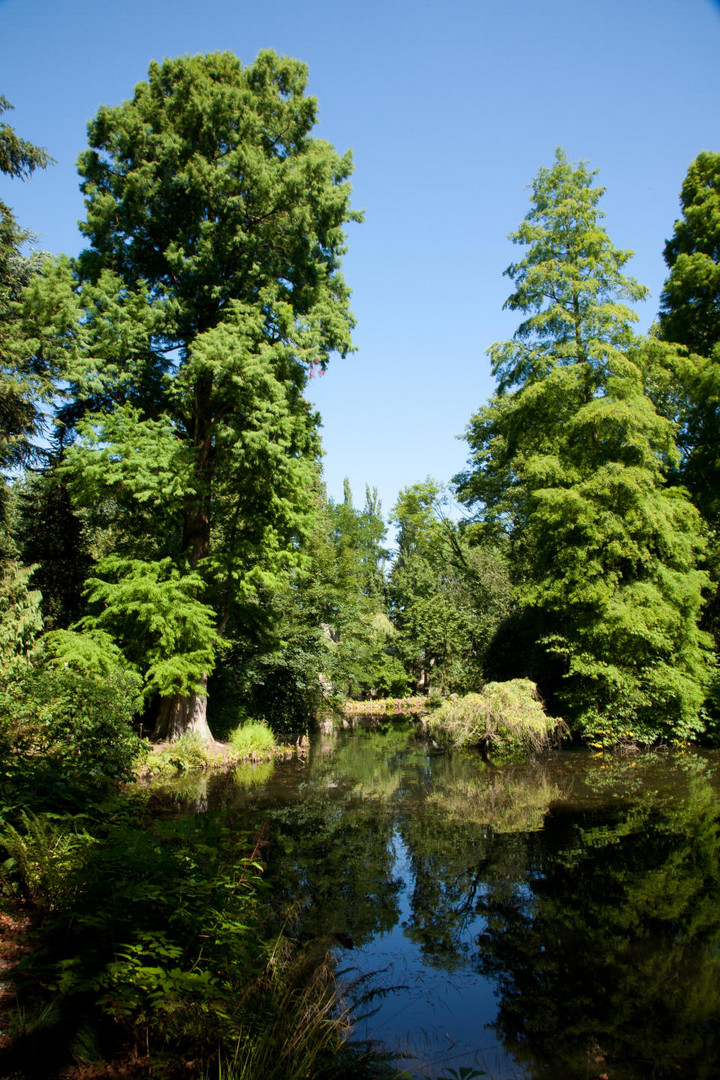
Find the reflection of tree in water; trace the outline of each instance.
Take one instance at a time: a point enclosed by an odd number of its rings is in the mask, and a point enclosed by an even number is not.
[[[314,937],[335,936],[344,944],[362,945],[378,933],[392,928],[398,917],[397,895],[402,883],[394,877],[394,858],[391,841],[393,832],[392,817],[376,805],[366,805],[350,816],[333,797],[307,794],[302,802],[275,812],[272,821],[268,876],[274,901],[299,911],[301,931]]]
[[[301,932],[310,936],[334,938],[344,944],[362,945],[378,933],[389,930],[398,920],[397,894],[402,886],[394,871],[394,810],[391,802],[402,782],[397,759],[418,756],[411,732],[390,729],[336,742],[326,739],[314,754],[304,782],[297,788],[294,799],[268,812],[272,822],[268,875],[274,901],[298,912]]]
[[[474,776],[449,776],[444,783],[438,783],[424,805],[401,817],[400,832],[408,849],[412,872],[411,916],[404,933],[420,947],[427,963],[447,969],[465,965],[473,946],[468,930],[478,918],[486,892],[514,897],[517,883],[525,880],[531,868],[540,864],[543,852],[537,835],[552,799],[558,798],[561,790],[549,780],[541,769],[498,770],[476,768]]]
[[[500,999],[497,1028],[516,1058],[536,1067],[536,1076],[575,1077],[717,1076],[720,1059],[720,808],[715,790],[701,767],[687,766],[685,791],[659,794],[638,784],[626,786],[622,805],[603,822],[598,815],[585,814],[582,825],[556,811],[546,824],[546,842],[560,847],[560,857],[546,862],[542,874],[531,871],[532,900],[520,886],[511,891],[490,881],[479,905],[487,920],[487,930],[478,938],[480,972],[497,977]]]
[[[269,897],[283,910],[299,910],[299,935],[361,946],[398,923],[403,874],[410,911],[403,931],[419,948],[426,964],[447,969],[473,968],[496,984],[499,1001],[496,1030],[517,1062],[538,1078],[636,1080],[642,1077],[714,1077],[720,1057],[720,809],[709,771],[699,764],[665,766],[656,754],[605,769],[601,761],[561,756],[544,767],[486,769],[478,762],[429,755],[407,732],[383,731],[324,743],[303,769],[303,782],[284,785],[282,764],[264,796],[253,795],[247,805],[271,823],[268,863]],[[395,849],[407,856],[396,868]]]

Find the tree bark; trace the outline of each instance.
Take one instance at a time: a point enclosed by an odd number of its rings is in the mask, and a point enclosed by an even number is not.
[[[196,388],[195,397],[193,443],[198,452],[195,474],[198,482],[197,495],[186,507],[183,517],[183,550],[189,553],[190,562],[194,567],[210,554],[211,521],[210,516],[210,498],[213,468],[212,418],[208,408],[212,387],[212,380],[201,380]],[[188,695],[176,695],[161,699],[154,737],[159,740],[175,741],[187,734],[197,736],[202,742],[211,743],[214,739],[207,722],[207,674],[202,675],[202,692]]]
[[[204,675],[202,681],[205,692],[195,693],[185,696],[177,695],[161,699],[159,712],[154,731],[154,738],[163,741],[175,741],[185,734],[195,735],[203,742],[209,743],[215,741],[207,722],[207,676]]]

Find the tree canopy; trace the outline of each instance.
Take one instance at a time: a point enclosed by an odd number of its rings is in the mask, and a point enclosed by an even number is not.
[[[702,592],[708,578],[696,565],[703,546],[699,518],[680,488],[667,489],[664,468],[676,458],[672,422],[659,415],[644,392],[645,346],[631,331],[636,315],[620,301],[643,298],[645,290],[621,272],[631,253],[615,249],[602,227],[598,203],[602,194],[586,165],[572,166],[560,150],[551,169],[541,169],[532,186],[531,209],[512,239],[528,249],[525,257],[507,269],[516,287],[507,304],[525,316],[512,340],[492,346],[490,353],[499,388],[489,404],[472,416],[467,435],[472,454],[468,471],[457,478],[459,495],[488,527],[506,531],[514,541],[517,598],[536,622],[537,636],[547,656],[559,660],[560,700],[582,730],[617,735],[622,728],[649,740],[661,734],[687,735],[695,731],[708,677],[707,640],[696,631]],[[546,667],[546,690],[553,686]]]
[[[59,412],[59,439],[67,448],[62,466],[77,504],[100,510],[103,554],[94,569],[90,600],[106,602],[96,620],[131,654],[149,633],[162,653],[143,672],[147,684],[162,695],[160,732],[171,734],[193,727],[207,737],[204,701],[217,638],[233,618],[236,601],[251,602],[260,590],[302,567],[301,541],[311,526],[318,420],[302,395],[308,372],[351,349],[349,293],[339,269],[345,243],[344,224],[360,216],[349,208],[351,159],[311,135],[317,103],[305,94],[307,72],[304,64],[265,51],[246,69],[230,52],[153,63],[131,100],[115,108],[103,107],[89,127],[90,149],[79,158],[87,216],[81,227],[89,245],[76,260],[62,260],[30,291],[25,304],[25,326],[39,356],[56,366],[66,386],[66,404]],[[179,633],[164,645],[160,627],[170,607],[195,634]],[[111,595],[136,597],[114,620]]]

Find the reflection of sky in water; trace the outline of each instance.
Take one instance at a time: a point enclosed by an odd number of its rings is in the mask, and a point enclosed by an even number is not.
[[[419,946],[407,937],[403,928],[412,918],[410,899],[414,877],[408,849],[397,831],[393,841],[395,856],[394,875],[402,880],[403,888],[398,897],[400,911],[399,921],[389,932],[381,934],[363,948],[343,953],[339,963],[348,982],[366,975],[361,987],[365,992],[392,988],[390,992],[373,997],[358,1013],[373,1011],[357,1024],[357,1037],[381,1040],[389,1051],[408,1056],[399,1059],[400,1066],[413,1076],[436,1076],[446,1068],[472,1067],[486,1071],[496,1080],[525,1075],[509,1062],[506,1053],[489,1027],[496,1015],[497,1007],[493,983],[468,969],[459,968],[449,971],[429,965]],[[462,944],[471,948],[477,936],[484,928],[485,920],[475,915],[462,929]]]
[[[638,1080],[652,1074],[710,1078],[720,1055],[720,920],[716,898],[720,893],[720,755],[640,755],[631,760],[567,752],[521,767],[487,768],[478,760],[432,754],[409,733],[393,729],[322,740],[307,762],[279,762],[270,780],[251,787],[212,777],[210,802],[246,808],[261,820],[275,820],[277,844],[269,861],[268,880],[289,902],[302,901],[304,930],[340,951],[339,971],[359,1019],[355,1037],[383,1044],[406,1076],[447,1077],[469,1067],[495,1080],[597,1080],[603,1073]],[[357,947],[339,950],[350,936]]]

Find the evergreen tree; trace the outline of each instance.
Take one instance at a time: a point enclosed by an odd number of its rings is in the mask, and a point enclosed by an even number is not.
[[[459,495],[489,527],[506,531],[513,540],[518,601],[533,614],[546,656],[555,657],[563,674],[560,697],[579,729],[616,738],[628,732],[644,740],[673,735],[683,739],[699,729],[698,713],[708,678],[707,639],[697,627],[706,575],[696,567],[703,546],[699,519],[682,490],[665,486],[665,469],[676,458],[672,422],[659,415],[644,391],[646,348],[631,332],[636,315],[620,301],[642,299],[646,290],[621,272],[632,254],[615,248],[602,227],[598,202],[602,194],[585,165],[572,166],[560,150],[552,167],[540,171],[532,186],[531,209],[512,240],[528,248],[525,257],[507,269],[516,288],[506,305],[525,317],[513,339],[489,350],[499,388],[489,404],[472,417],[467,434],[472,453],[469,470],[457,479]]]
[[[711,356],[720,339],[720,153],[704,151],[690,165],[680,193],[682,217],[675,222],[673,236],[665,245],[664,256],[670,272],[661,297],[660,326],[665,340],[682,344],[691,352],[704,357]]]
[[[665,258],[670,271],[661,299],[659,335],[666,342],[679,344],[684,347],[678,359],[664,353],[655,369],[661,391],[659,407],[677,422],[682,456],[677,479],[685,485],[708,525],[710,539],[708,564],[714,583],[713,597],[704,611],[703,625],[714,634],[716,653],[720,655],[720,375],[720,154],[704,151],[691,164],[681,190],[682,217],[675,222],[673,237],[665,245]]]
[[[106,555],[96,567],[90,593],[100,607],[95,618],[134,658],[162,699],[157,733],[168,738],[192,729],[207,739],[206,689],[219,637],[238,613],[286,581],[303,566],[302,544],[312,525],[317,418],[302,395],[309,370],[350,349],[349,293],[339,271],[346,221],[359,219],[349,208],[351,159],[311,136],[317,103],[305,95],[305,65],[265,51],[246,69],[230,52],[154,63],[131,100],[116,108],[102,107],[89,129],[90,147],[79,159],[88,216],[81,226],[89,246],[74,262],[62,262],[33,290],[26,303],[26,328],[38,340],[38,354],[57,364],[69,387],[67,404],[60,412],[63,442],[73,441],[63,466],[76,500],[106,515]]]
[[[44,365],[31,356],[21,333],[17,302],[23,289],[40,268],[41,257],[24,252],[33,235],[21,228],[8,205],[0,199],[0,471],[9,470],[29,460],[33,452],[31,439],[39,427],[40,403],[48,389],[47,373]],[[26,657],[34,640],[42,629],[39,592],[29,587],[32,568],[21,566],[17,559],[18,552],[10,528],[10,490],[4,476],[0,476],[0,655],[6,680],[12,675],[16,658]],[[26,179],[38,168],[44,168],[52,161],[46,151],[19,137],[10,125],[0,121],[0,172],[10,177]],[[13,107],[0,95],[0,116]]]
[[[6,469],[27,460],[30,453],[30,440],[39,423],[38,404],[47,390],[46,369],[28,355],[19,332],[19,321],[16,305],[23,288],[40,268],[41,256],[25,253],[26,246],[32,239],[32,233],[20,227],[10,208],[0,200],[0,469]],[[0,122],[0,172],[10,177],[26,179],[38,168],[44,168],[52,161],[46,151],[20,138],[6,122]],[[13,107],[0,95],[0,115]],[[4,490],[0,495],[0,515],[6,500]]]
[[[661,297],[660,334],[665,341],[684,346],[689,356],[673,374],[683,391],[676,405],[683,459],[681,477],[707,521],[715,529],[720,523],[720,154],[704,151],[691,164],[681,190],[682,217],[675,222],[673,237],[666,243],[664,255],[670,272]]]

